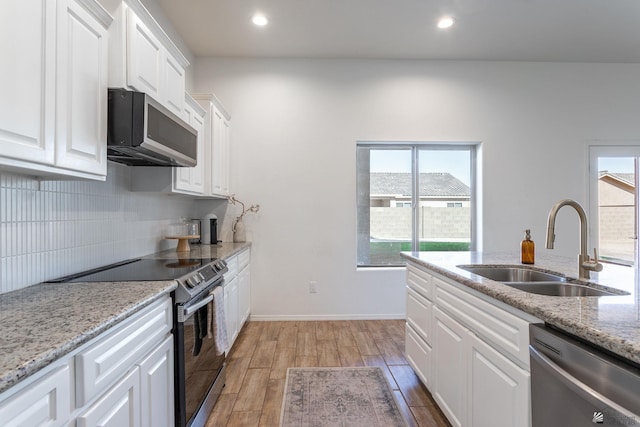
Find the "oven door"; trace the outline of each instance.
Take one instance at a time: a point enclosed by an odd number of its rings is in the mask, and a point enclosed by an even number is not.
[[[224,353],[217,356],[214,339],[207,336],[207,326],[210,313],[208,311],[214,309],[213,298],[207,290],[202,297],[196,298],[184,305],[176,305],[175,345],[176,363],[176,426],[183,427],[192,427],[203,426],[217,399],[224,384]]]

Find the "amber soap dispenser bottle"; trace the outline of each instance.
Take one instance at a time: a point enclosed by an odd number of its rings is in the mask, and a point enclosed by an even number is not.
[[[535,260],[535,244],[531,238],[531,234],[529,229],[525,230],[525,235],[524,239],[521,243],[521,264],[534,264]]]

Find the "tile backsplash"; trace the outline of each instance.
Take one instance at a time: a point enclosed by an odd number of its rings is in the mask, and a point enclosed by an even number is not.
[[[162,239],[167,225],[183,217],[187,218],[196,213],[195,202],[188,198],[154,193],[130,192],[130,168],[109,162],[107,182],[77,181],[52,181],[0,171],[0,294],[55,278],[126,259],[147,254],[174,247],[177,242]]]

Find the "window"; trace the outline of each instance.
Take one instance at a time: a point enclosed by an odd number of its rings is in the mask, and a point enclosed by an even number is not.
[[[404,144],[365,143],[357,145],[357,266],[400,266],[405,264],[399,253],[403,251],[466,251],[474,248],[472,225],[474,214],[474,183],[472,178],[475,167],[475,146],[456,144]]]
[[[640,162],[640,146],[599,146],[590,148],[590,220],[592,241],[590,246],[597,246],[601,260],[628,265],[638,265],[637,233],[638,227],[638,169]]]

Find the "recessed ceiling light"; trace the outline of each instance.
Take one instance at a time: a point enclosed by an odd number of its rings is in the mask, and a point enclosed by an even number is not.
[[[265,15],[257,13],[252,18],[252,22],[257,26],[265,26],[268,24],[268,20]]]
[[[441,29],[445,29],[451,27],[454,23],[455,22],[454,18],[449,16],[444,16],[446,17],[443,17],[438,20],[437,27]]]

